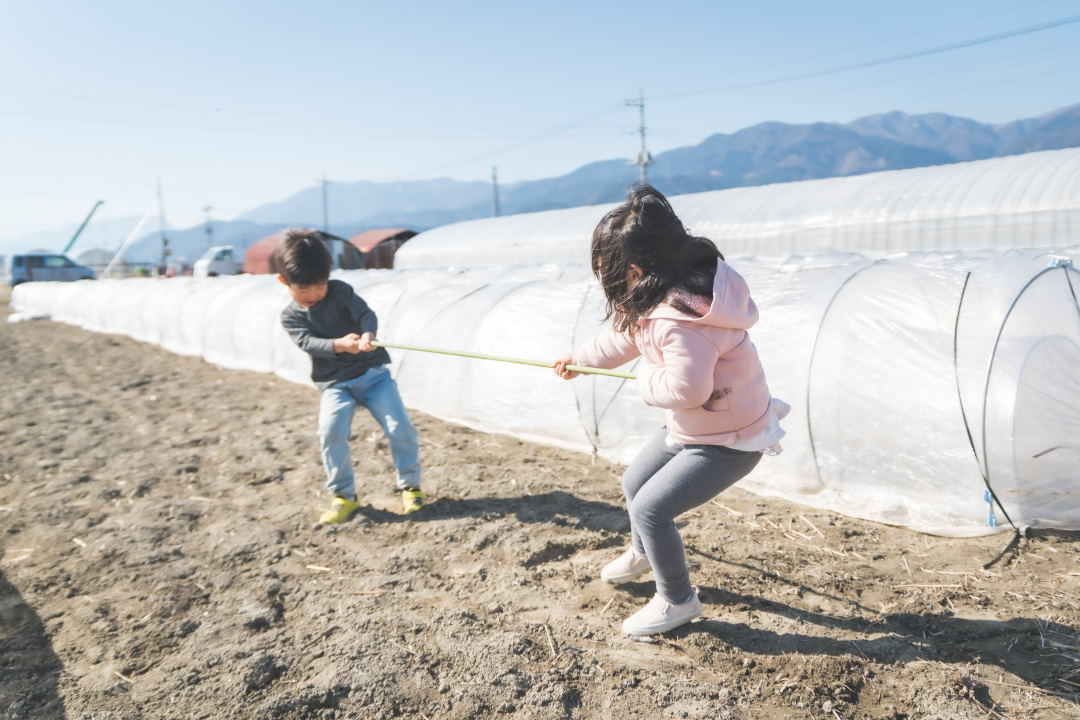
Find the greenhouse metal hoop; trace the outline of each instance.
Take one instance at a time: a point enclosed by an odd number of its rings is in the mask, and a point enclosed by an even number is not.
[[[577,392],[574,393],[574,400],[579,420],[592,447],[594,455],[598,452],[600,433],[599,426],[619,395],[629,378],[622,378],[605,407],[598,415],[596,411],[596,378],[591,378],[589,391],[592,399],[592,426],[585,422],[583,416],[583,409]],[[571,343],[576,347],[581,315],[587,303],[592,287],[587,282],[571,333]],[[642,358],[638,357],[631,366],[631,372],[635,371]]]
[[[965,409],[961,389],[958,362],[958,330],[967,287],[972,273],[967,271],[961,291],[954,326],[953,348],[954,374],[961,416],[972,453],[978,467],[980,475],[988,492],[1009,523],[1018,534],[1019,530],[1009,515],[992,487],[976,448]],[[985,397],[984,399],[984,417],[985,415]]]
[[[573,393],[575,406],[579,422],[581,422],[586,435],[592,448],[593,456],[598,452],[598,446],[597,442],[599,434],[598,423],[594,434],[590,432],[587,423],[584,422],[582,407],[577,391]],[[586,283],[571,332],[571,347],[576,346],[579,327],[582,313],[587,303],[591,289],[590,285]],[[592,387],[595,405],[595,383],[593,382]],[[595,411],[593,414],[595,422]]]
[[[1040,271],[1030,278],[1016,295],[1005,314],[1002,320],[993,345],[990,358],[987,365],[986,377],[984,385],[982,415],[981,420],[982,442],[982,474],[988,490],[1012,527],[1019,533],[1019,529],[1011,519],[993,489],[990,479],[986,434],[987,418],[987,404],[990,384],[994,363],[1001,338],[1008,320],[1019,301],[1030,287],[1042,276],[1059,268],[1063,270],[1077,309],[1080,314],[1080,305],[1077,301],[1077,297],[1071,282],[1070,271],[1078,272],[1067,259],[1053,261],[1050,266]]]
[[[857,276],[869,269],[887,263],[885,259],[878,259],[858,269],[852,273],[839,285],[823,311],[815,336],[808,364],[807,375],[806,400],[806,421],[810,446],[819,483],[823,483],[820,464],[813,433],[811,409],[811,385],[815,356],[824,325],[830,309],[843,289]]]

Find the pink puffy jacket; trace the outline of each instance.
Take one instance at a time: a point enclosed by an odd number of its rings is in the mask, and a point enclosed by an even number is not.
[[[638,330],[632,334],[607,331],[571,353],[575,364],[613,369],[641,355],[649,365],[637,375],[638,392],[647,404],[665,409],[669,437],[683,444],[730,445],[759,434],[768,423],[771,398],[759,357],[747,331],[758,319],[758,312],[744,279],[726,263],[718,259],[711,304],[704,298],[680,294],[680,300],[703,313],[702,317],[688,316],[664,301],[639,322]]]

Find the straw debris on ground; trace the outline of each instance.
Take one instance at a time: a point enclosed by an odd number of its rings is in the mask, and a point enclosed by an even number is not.
[[[1080,555],[1075,534],[1041,533],[984,570],[1009,540],[1005,534],[975,539],[935,538],[732,490],[683,518],[688,555],[705,605],[705,618],[648,644],[621,637],[618,623],[650,597],[650,581],[614,589],[597,580],[597,569],[626,545],[628,526],[618,487],[620,468],[589,456],[482,434],[417,414],[432,505],[408,519],[398,515],[387,449],[372,420],[357,416],[353,444],[365,509],[354,522],[332,530],[313,523],[325,500],[314,432],[317,393],[266,375],[226,371],[134,341],[41,321],[0,325],[0,684],[0,717],[13,720],[211,718],[302,719],[633,718],[979,720],[994,718],[1061,720],[1080,717]]]

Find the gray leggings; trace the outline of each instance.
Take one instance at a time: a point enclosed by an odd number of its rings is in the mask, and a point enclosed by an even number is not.
[[[746,452],[716,445],[678,445],[671,447],[666,443],[667,429],[662,428],[631,463],[623,474],[622,485],[628,504],[634,549],[648,557],[656,580],[657,591],[667,602],[677,603],[686,602],[692,593],[682,540],[674,522],[677,516],[708,501],[749,473],[762,457],[762,452]]]

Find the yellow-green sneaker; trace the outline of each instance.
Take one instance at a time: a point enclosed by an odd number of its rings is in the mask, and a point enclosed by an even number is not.
[[[403,514],[409,514],[417,511],[421,509],[425,503],[427,495],[418,488],[407,488],[402,491]]]
[[[323,524],[337,524],[344,523],[356,512],[359,507],[359,503],[341,496],[335,496],[332,501],[330,509],[321,514],[319,522]]]

